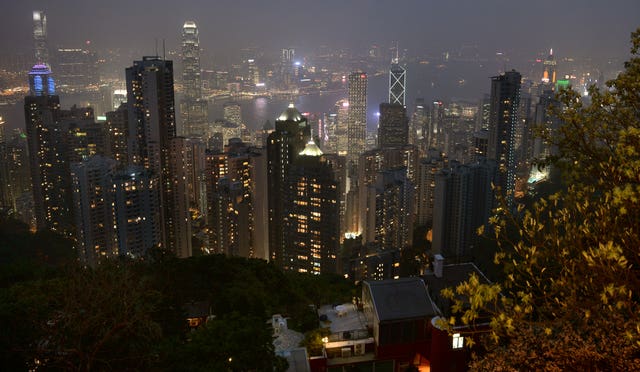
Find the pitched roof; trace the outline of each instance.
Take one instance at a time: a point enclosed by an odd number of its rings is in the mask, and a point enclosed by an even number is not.
[[[394,280],[372,281],[364,281],[370,291],[376,313],[380,321],[398,320],[425,317],[431,317],[438,314],[436,308],[432,302],[422,278],[403,278]]]

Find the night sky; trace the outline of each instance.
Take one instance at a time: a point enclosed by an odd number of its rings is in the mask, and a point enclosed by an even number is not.
[[[75,47],[90,39],[97,49],[110,48],[136,49],[153,53],[155,39],[166,39],[167,50],[177,49],[182,23],[189,18],[195,20],[200,28],[202,48],[214,55],[226,53],[250,46],[278,49],[286,45],[303,49],[321,44],[365,50],[373,42],[384,44],[397,40],[413,54],[454,50],[464,44],[476,44],[483,53],[492,53],[499,50],[530,55],[552,47],[563,55],[602,57],[606,55],[625,58],[629,49],[629,35],[640,23],[640,0],[538,0],[532,1],[510,0],[456,0],[452,1],[412,0],[384,1],[346,0],[297,1],[285,0],[161,0],[149,1],[127,0],[96,1],[92,0],[5,0],[1,6],[0,19],[0,49],[3,54],[9,51],[28,52],[31,48],[31,11],[39,8],[48,14],[49,47]]]

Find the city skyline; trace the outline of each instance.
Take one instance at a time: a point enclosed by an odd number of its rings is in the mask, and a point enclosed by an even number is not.
[[[552,48],[563,51],[563,55],[626,57],[628,35],[635,26],[635,15],[640,14],[640,4],[631,0],[618,0],[611,4],[592,1],[575,1],[553,2],[549,0],[537,1],[535,6],[498,0],[483,2],[432,3],[406,0],[398,4],[379,4],[372,1],[359,1],[347,4],[334,1],[302,4],[288,0],[280,1],[276,4],[252,1],[216,3],[215,8],[205,1],[193,0],[177,3],[166,1],[154,4],[164,11],[150,11],[145,3],[132,3],[116,0],[105,3],[66,0],[53,4],[44,0],[6,3],[0,18],[0,34],[14,36],[0,39],[0,50],[25,51],[32,25],[27,22],[34,9],[43,10],[48,16],[47,36],[54,47],[83,45],[87,40],[100,49],[132,49],[153,54],[156,40],[166,40],[167,50],[179,51],[180,35],[176,31],[187,20],[194,20],[200,27],[201,44],[205,53],[213,55],[236,53],[240,48],[253,46],[274,49],[289,46],[305,49],[324,44],[334,48],[364,49],[374,43],[387,44],[398,41],[401,48],[419,54],[427,52],[455,51],[462,46],[476,46],[484,54],[499,52],[527,56],[534,52]],[[289,22],[281,22],[283,13]]]

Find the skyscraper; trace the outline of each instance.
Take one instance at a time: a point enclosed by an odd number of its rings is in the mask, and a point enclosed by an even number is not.
[[[183,71],[182,76],[184,88],[184,95],[191,99],[199,99],[202,95],[200,60],[199,35],[196,23],[192,21],[186,21],[183,26],[182,35],[182,57]]]
[[[34,46],[35,64],[49,65],[49,55],[46,43],[47,35],[47,25],[46,14],[42,11],[33,11],[33,34]]]
[[[509,205],[513,200],[517,167],[517,163],[515,143],[516,128],[518,124],[518,114],[520,102],[520,96],[521,74],[513,70],[499,76],[492,77],[488,148],[487,149],[487,158],[496,161],[498,168],[496,183],[507,197]]]
[[[545,60],[543,64],[544,66],[543,75],[541,80],[543,84],[548,84],[553,87],[557,81],[556,70],[556,65],[557,63],[553,54],[553,49],[550,49],[549,56]]]
[[[378,130],[378,148],[398,148],[409,144],[409,134],[408,119],[406,115],[406,107],[397,103],[392,104],[386,103],[380,103],[380,120]]]
[[[275,123],[276,127],[275,131],[270,134],[267,141],[268,199],[269,231],[269,246],[271,259],[278,265],[282,267],[284,263],[286,245],[283,221],[285,216],[284,201],[285,188],[288,184],[288,175],[289,167],[300,154],[311,136],[310,129],[306,118],[300,114],[292,103],[278,118]]]
[[[406,69],[399,64],[399,60],[397,55],[397,53],[390,66],[389,79],[389,104],[398,104],[404,106],[406,105],[405,99],[406,95]]]
[[[172,141],[176,136],[176,129],[174,103],[173,62],[155,57],[143,57],[142,61],[134,61],[134,65],[126,69],[127,90],[128,94],[127,104],[129,129],[128,134],[128,139],[129,164],[143,167],[150,170],[154,176],[158,177],[160,188],[161,223],[163,245],[174,252],[184,252],[189,249],[178,245],[185,240],[177,235],[189,229],[183,224],[188,224],[181,212],[187,210],[185,206],[174,204],[179,200],[184,200],[174,196],[175,188],[171,158],[172,154]]]
[[[37,229],[51,228],[60,231],[67,230],[70,220],[68,205],[70,201],[67,197],[68,190],[64,176],[65,172],[63,160],[60,155],[65,151],[57,146],[63,144],[55,127],[58,121],[60,108],[59,97],[55,95],[54,83],[47,65],[39,64],[34,66],[29,75],[30,94],[25,99],[25,115],[29,157],[36,222]]]
[[[495,172],[495,165],[493,161],[482,160],[481,162],[469,165],[454,164],[450,169],[444,169],[436,174],[435,185],[435,200],[433,212],[433,236],[432,245],[434,254],[438,253],[455,262],[472,259],[479,253],[473,249],[477,244],[478,236],[476,232],[478,227],[487,223],[493,203],[493,192],[491,186]]]
[[[366,151],[366,134],[367,118],[366,114],[367,104],[367,74],[363,72],[353,72],[348,76],[349,118],[347,132],[348,141],[347,158],[348,163],[357,164],[360,155]]]
[[[207,101],[202,99],[202,85],[200,59],[199,34],[196,23],[192,21],[186,21],[183,26],[182,35],[182,60],[183,70],[182,77],[184,88],[184,96],[180,103],[180,106],[182,118],[181,122],[182,126],[180,132],[188,136],[204,136],[207,124]]]
[[[339,186],[334,177],[334,172],[330,165],[322,158],[323,153],[311,138],[304,148],[290,166],[283,197],[284,201],[284,218],[282,222],[284,230],[284,253],[283,268],[290,270],[315,274],[328,273],[336,273],[339,244],[340,224],[339,214],[340,204]]]
[[[115,160],[98,156],[94,156],[82,162],[76,162],[71,165],[71,173],[73,189],[73,203],[76,232],[76,247],[81,262],[86,265],[95,266],[101,259],[117,257],[118,253],[117,241],[113,213],[112,180],[116,165]]]

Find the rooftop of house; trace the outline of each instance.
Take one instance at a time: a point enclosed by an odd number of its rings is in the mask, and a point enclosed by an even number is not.
[[[384,321],[408,319],[424,317],[432,317],[438,315],[437,307],[433,303],[427,291],[424,281],[420,278],[413,277],[411,278],[402,278],[393,280],[371,281],[362,282],[369,288],[377,316],[379,321]]]

